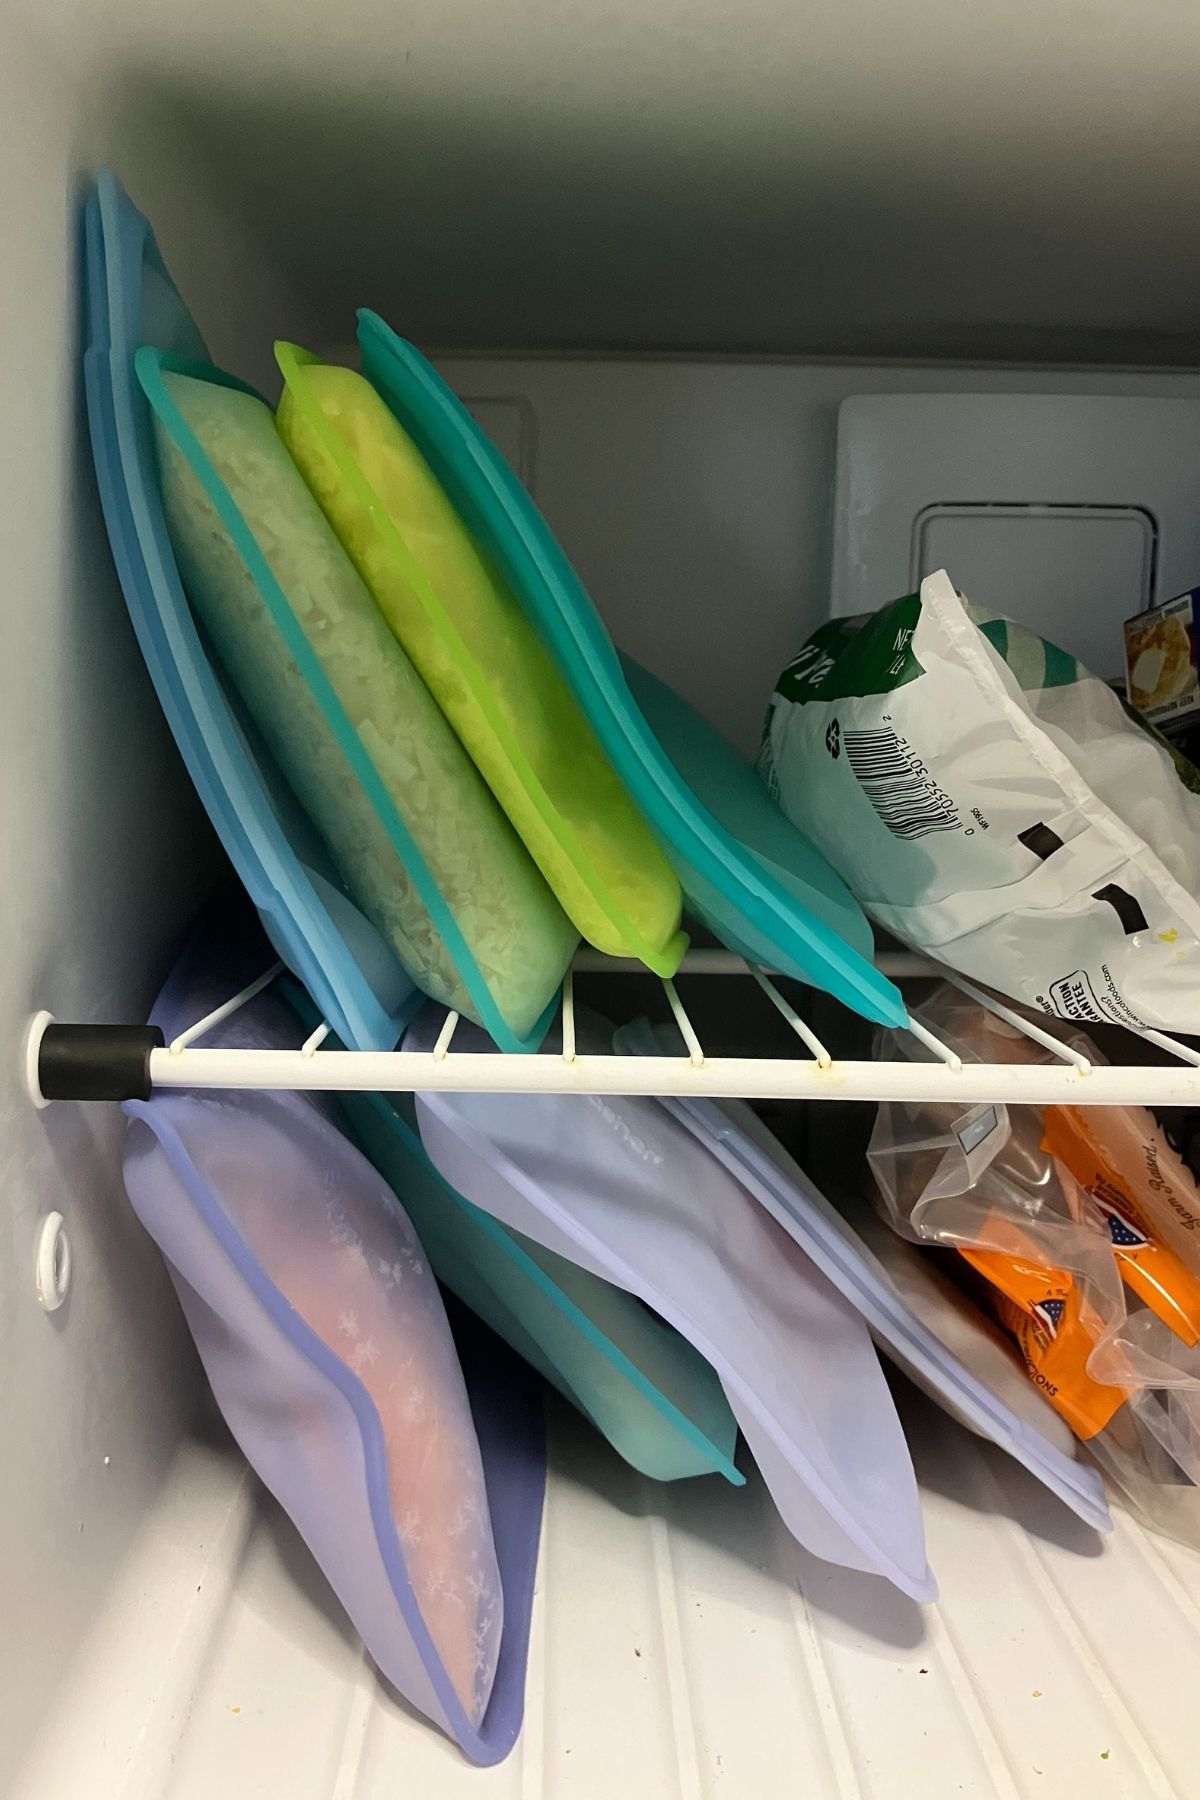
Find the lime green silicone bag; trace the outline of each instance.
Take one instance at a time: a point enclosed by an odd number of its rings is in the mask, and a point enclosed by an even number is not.
[[[353,370],[321,363],[293,345],[277,344],[275,353],[286,383],[278,414],[278,431],[385,617],[570,918],[593,945],[609,954],[635,957],[662,976],[674,974],[686,944],[680,925],[681,895],[677,878],[627,789],[616,774],[537,631],[495,570],[482,558],[423,457],[372,386]]]

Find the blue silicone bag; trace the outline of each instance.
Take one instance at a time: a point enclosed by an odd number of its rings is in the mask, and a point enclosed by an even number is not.
[[[660,1099],[656,1102],[712,1153],[801,1247],[866,1322],[878,1345],[942,1406],[979,1435],[1001,1446],[1088,1524],[1101,1531],[1112,1528],[1099,1472],[1066,1454],[975,1375],[917,1316],[863,1239],[818,1190],[747,1104],[689,1097]],[[671,1055],[677,1044],[669,1028],[655,1029],[643,1020],[617,1030],[616,1045],[621,1054]]]
[[[391,949],[344,893],[326,848],[310,825],[208,653],[188,607],[163,516],[151,419],[134,371],[134,354],[143,342],[184,357],[204,357],[204,345],[162,262],[150,227],[111,173],[103,172],[85,207],[84,288],[86,322],[85,385],[94,462],[109,541],[134,630],[164,714],[208,816],[254,904],[277,954],[294,971],[343,1040],[357,1048],[391,1049],[419,997]]]
[[[401,339],[374,313],[363,309],[357,318],[364,373],[417,444],[484,554],[493,560],[549,645],[598,737],[673,860],[688,899],[721,938],[754,961],[822,988],[871,1019],[904,1025],[908,1016],[899,990],[876,970],[870,961],[731,833],[682,776],[633,697],[612,642],[581,583],[522,485],[470,415],[417,349]]]
[[[320,1098],[293,1093],[200,1093],[171,1089],[126,1105],[125,1182],[132,1206],[162,1251],[219,1406],[248,1460],[294,1521],[379,1667],[393,1685],[479,1764],[497,1762],[519,1734],[545,1476],[545,1442],[537,1380],[503,1345],[467,1314],[452,1330],[435,1279],[411,1220]],[[151,1018],[169,1037],[204,1015],[264,964],[264,940],[224,918],[203,925],[157,1001]],[[263,992],[208,1034],[220,1048],[284,1048],[295,1042],[295,1018],[274,994]]]

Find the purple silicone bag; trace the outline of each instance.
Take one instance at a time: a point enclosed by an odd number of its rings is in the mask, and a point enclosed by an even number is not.
[[[694,1345],[718,1373],[735,1416],[787,1526],[805,1547],[826,1560],[886,1577],[917,1601],[934,1599],[937,1587],[928,1567],[916,1481],[902,1430],[866,1326],[856,1310],[727,1169],[653,1100],[604,1096],[427,1091],[415,1097],[422,1141],[433,1164],[462,1195],[512,1229],[642,1299]],[[428,1052],[436,1041],[444,1013],[427,1006],[407,1033],[404,1049]],[[578,1042],[596,1049],[610,1046],[611,1027],[577,1013]],[[454,1055],[491,1048],[483,1033],[461,1021],[454,1037]]]
[[[295,1094],[159,1092],[150,1102],[127,1102],[126,1186],[135,1211],[162,1250],[218,1403],[246,1457],[295,1522],[381,1670],[398,1690],[482,1764],[496,1762],[510,1750],[520,1728],[531,1601],[545,1479],[544,1437],[537,1380],[485,1329],[466,1317],[457,1350],[436,1282],[403,1206],[316,1099]],[[151,1015],[169,1039],[241,987],[273,959],[262,937],[239,927],[201,932],[177,967]],[[269,992],[256,997],[204,1041],[225,1046],[292,1047],[298,1034],[294,1014]]]

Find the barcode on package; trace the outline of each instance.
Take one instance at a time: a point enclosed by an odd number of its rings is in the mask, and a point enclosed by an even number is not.
[[[846,730],[842,738],[850,768],[882,823],[894,836],[907,840],[916,840],[932,833],[960,829],[959,814],[947,794],[935,783],[924,765],[891,728]]]

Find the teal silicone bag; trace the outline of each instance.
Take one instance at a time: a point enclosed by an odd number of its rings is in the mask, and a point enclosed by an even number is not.
[[[627,1463],[651,1479],[667,1482],[717,1472],[737,1486],[745,1481],[733,1462],[738,1427],[715,1371],[685,1339],[632,1296],[504,1226],[461,1196],[436,1170],[421,1145],[410,1096],[344,1093],[336,1097],[349,1134],[400,1200],[414,1226],[437,1278],[586,1416]],[[283,990],[306,1030],[316,1025],[318,1015],[288,982]],[[331,1036],[327,1048],[341,1048]]]
[[[610,638],[577,576],[524,488],[460,402],[417,349],[401,339],[372,311],[358,314],[358,336],[364,372],[419,447],[484,553],[491,557],[542,632],[612,762],[662,839],[689,902],[725,942],[756,962],[827,990],[869,1019],[903,1025],[908,1018],[900,992],[871,962],[724,827],[678,772],[632,695]]]
[[[812,842],[775,804],[756,772],[708,722],[665,683],[624,654],[620,662],[633,699],[680,778],[732,838],[817,921],[867,961],[874,953],[872,929],[849,888]],[[695,869],[688,891],[691,909],[732,948],[753,960],[757,954],[752,943],[739,940],[735,922]]]
[[[227,669],[290,781],[334,851],[351,893],[391,944],[419,986],[481,1023],[504,1050],[533,1049],[540,1041],[577,936],[357,576],[278,437],[270,409],[251,390],[211,367],[144,348],[135,357],[136,372],[153,411],[166,513],[192,599]]]

